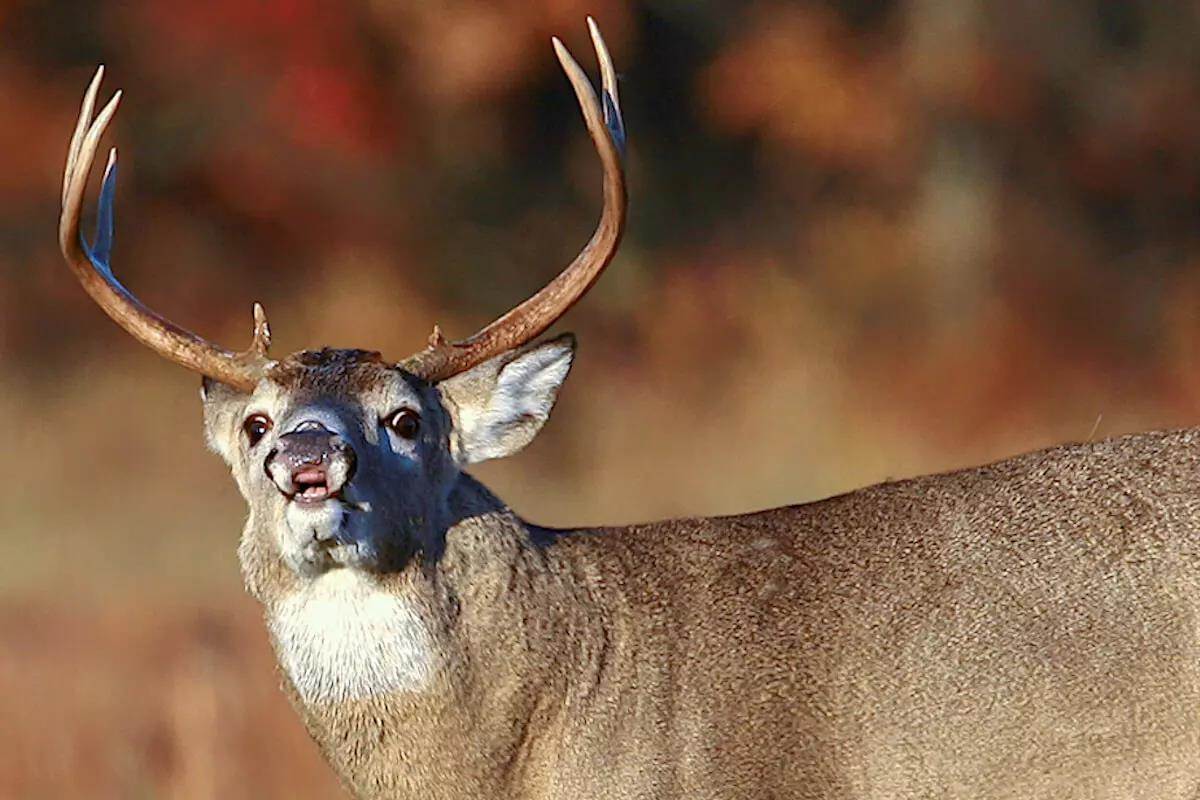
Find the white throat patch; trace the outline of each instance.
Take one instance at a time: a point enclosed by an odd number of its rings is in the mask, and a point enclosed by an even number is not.
[[[337,569],[323,575],[282,601],[274,610],[269,622],[281,663],[301,697],[307,703],[346,702],[399,691],[416,691],[427,685],[434,671],[434,654],[431,636],[410,601],[380,589],[368,578],[350,569]]]

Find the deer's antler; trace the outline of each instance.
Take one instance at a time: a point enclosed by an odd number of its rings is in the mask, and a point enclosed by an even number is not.
[[[588,291],[615,254],[624,228],[627,203],[622,157],[625,135],[618,97],[615,71],[605,43],[594,21],[589,16],[588,25],[601,69],[603,105],[599,102],[585,73],[557,38],[552,40],[558,58],[576,93],[587,127],[603,166],[603,210],[597,229],[577,257],[555,278],[537,293],[472,336],[462,341],[448,342],[436,330],[426,348],[400,363],[401,367],[434,383],[464,371],[490,358],[527,343],[545,331]]]
[[[249,349],[240,353],[225,350],[162,317],[143,304],[115,278],[109,263],[113,234],[113,202],[117,169],[115,148],[111,150],[103,178],[99,199],[95,243],[89,247],[79,228],[84,192],[100,139],[116,111],[121,95],[119,90],[93,120],[92,115],[104,70],[101,65],[87,89],[78,122],[71,140],[64,176],[59,235],[60,247],[69,266],[84,288],[101,309],[135,338],[161,355],[187,368],[242,390],[250,390],[258,383],[269,363],[267,354],[271,334],[262,305],[255,303],[253,340]]]

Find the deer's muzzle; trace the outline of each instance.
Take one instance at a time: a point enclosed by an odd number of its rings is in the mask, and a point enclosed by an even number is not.
[[[353,476],[357,460],[355,452],[348,442],[317,421],[303,422],[290,432],[281,436],[276,447],[268,455],[264,465],[265,471],[277,488],[290,500],[300,503],[319,503],[338,495]]]

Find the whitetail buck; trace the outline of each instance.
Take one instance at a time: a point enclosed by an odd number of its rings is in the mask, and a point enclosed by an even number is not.
[[[582,70],[555,40],[604,168],[604,208],[598,229],[580,255],[547,287],[469,339],[449,344],[436,331],[427,348],[396,364],[362,349],[305,351],[272,361],[265,315],[256,305],[253,344],[243,353],[226,352],[148,310],[117,281],[109,267],[115,157],[104,175],[95,245],[79,236],[80,211],[87,175],[117,97],[91,122],[100,74],[87,92],[66,167],[59,243],[71,268],[95,302],[133,336],[167,358],[203,375],[204,423],[208,444],[228,462],[250,509],[239,552],[247,588],[262,604],[290,699],[346,786],[361,798],[1196,798],[1200,790],[1200,438],[1196,431],[1147,434],[1047,450],[976,469],[883,484],[824,501],[735,517],[678,520],[611,529],[550,530],[524,521],[464,471],[470,464],[520,451],[545,423],[575,353],[570,336],[530,345],[593,284],[617,248],[625,215],[621,118],[612,63],[593,24],[603,88],[599,102]]]

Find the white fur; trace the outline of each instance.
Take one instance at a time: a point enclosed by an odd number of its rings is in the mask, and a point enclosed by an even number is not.
[[[521,354],[503,366],[486,396],[481,404],[459,403],[456,425],[461,450],[460,459],[465,465],[512,455],[530,442],[546,421],[554,405],[559,390],[569,371],[574,355],[573,345],[555,340]]]
[[[280,662],[305,703],[346,702],[395,692],[418,691],[430,683],[435,667],[434,650],[430,633],[409,600],[379,588],[370,578],[352,569],[331,570],[278,604],[271,613],[270,624]]]

